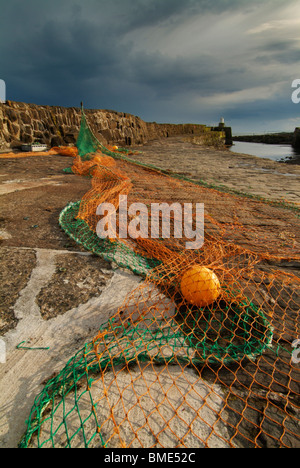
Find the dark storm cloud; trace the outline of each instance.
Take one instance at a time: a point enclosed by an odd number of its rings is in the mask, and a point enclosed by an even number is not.
[[[300,52],[299,39],[281,40],[277,38],[273,40],[267,41],[260,47],[255,51],[256,55],[255,60],[259,63],[264,64],[268,63],[277,62],[283,65],[288,64],[292,65],[298,63],[300,58]]]
[[[127,17],[127,23],[130,28],[140,28],[163,23],[167,23],[171,26],[179,22],[184,20],[184,18],[196,13],[200,12],[204,14],[209,11],[216,11],[220,12],[229,8],[232,8],[240,2],[233,0],[228,2],[224,1],[196,0],[151,0],[138,0],[127,3],[126,11],[131,13]]]
[[[40,21],[33,29],[21,27],[23,34],[17,26],[14,40],[8,41],[2,62],[5,66],[2,72],[9,86],[16,84],[15,92],[20,100],[28,100],[35,101],[34,94],[40,103],[75,105],[83,92],[87,98],[89,94],[89,82],[96,80],[100,88],[109,82],[111,77],[121,72],[120,65],[123,59],[128,53],[128,46],[119,43],[115,27],[103,23],[100,27],[94,20],[78,18],[76,14],[72,17],[67,18],[57,15],[56,19],[50,17]]]
[[[194,58],[184,57],[167,57],[159,52],[149,54],[140,53],[134,56],[131,60],[132,66],[134,70],[135,79],[156,90],[158,97],[167,97],[181,91],[188,92],[195,90],[203,89],[208,90],[214,87],[213,83],[215,74],[218,70],[218,64],[213,57],[205,56],[199,57],[196,64]]]
[[[220,14],[225,11],[232,11],[243,10],[246,8],[255,8],[255,6],[261,4],[261,0],[252,0],[250,3],[249,0],[187,0],[138,0],[127,2],[121,0],[119,4],[121,9],[125,2],[125,11],[130,12],[129,21],[130,26],[141,27],[166,21],[172,24],[177,16],[179,21],[183,21],[184,17],[199,13],[205,14],[208,13],[215,13]],[[266,0],[264,4],[284,4],[284,0]]]
[[[292,33],[300,24],[293,24],[294,16],[287,8],[297,4],[293,1],[272,0],[268,1],[228,0],[89,0],[82,2],[74,0],[26,0],[0,0],[0,78],[6,81],[8,99],[44,104],[73,106],[84,100],[86,107],[109,108],[137,114],[146,120],[184,121],[219,119],[220,114],[247,119],[247,113],[257,112],[271,118],[278,108],[278,100],[287,100],[291,81],[298,77],[300,50],[299,38]],[[290,114],[294,118],[295,106]],[[269,85],[275,89],[269,93]]]

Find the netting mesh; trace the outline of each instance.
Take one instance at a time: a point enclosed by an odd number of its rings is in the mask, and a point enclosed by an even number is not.
[[[299,337],[299,260],[297,239],[299,224],[298,215],[287,210],[285,214],[293,243],[278,244],[278,233],[261,224],[251,229],[245,221],[252,202],[169,176],[158,169],[129,158],[126,151],[101,145],[91,131],[83,113],[72,172],[91,176],[92,187],[80,201],[68,205],[61,213],[59,223],[66,233],[88,250],[142,277],[139,286],[127,296],[122,307],[101,326],[98,334],[77,353],[57,376],[48,382],[36,398],[27,422],[27,430],[20,447],[295,447],[300,446],[299,363],[294,346]],[[97,207],[102,203],[110,203],[118,210],[120,201],[119,195],[128,195],[128,203],[191,203],[204,202],[206,207],[204,245],[199,249],[185,249],[187,237],[151,238],[151,219],[147,225],[150,235],[131,239],[110,236],[104,239],[97,234]],[[182,277],[194,265],[209,268],[218,278],[220,290],[216,299],[201,308],[182,294]],[[117,210],[116,220],[107,221],[111,228],[120,228],[139,221],[129,212],[124,220]],[[282,208],[255,201],[255,208],[265,217],[275,217]],[[173,228],[177,217],[171,212],[170,224]],[[228,212],[227,222],[218,220],[218,214],[223,216]],[[192,285],[198,278],[191,278]]]

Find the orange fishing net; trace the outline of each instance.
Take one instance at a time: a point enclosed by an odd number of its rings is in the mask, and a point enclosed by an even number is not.
[[[138,287],[128,295],[122,307],[106,317],[106,322],[101,324],[97,336],[72,358],[58,376],[48,382],[36,400],[29,417],[27,431],[21,443],[22,447],[212,447],[299,447],[300,393],[299,252],[299,219],[297,211],[248,198],[228,194],[168,175],[158,169],[104,149],[101,144],[86,162],[77,154],[72,167],[73,173],[91,176],[91,188],[79,202],[68,205],[60,215],[60,224],[69,235],[88,250],[140,275],[141,281]],[[192,217],[191,229],[179,236],[177,231],[182,211],[170,210],[168,219],[171,235],[165,237],[166,205],[176,207],[190,204]],[[205,204],[203,245],[196,249],[186,247],[197,227],[197,203]],[[153,203],[164,207],[157,215],[159,235],[153,239]],[[116,209],[106,216],[98,207],[107,202]],[[99,222],[104,219],[109,236],[99,236]],[[130,233],[142,232],[143,236],[130,237]],[[128,209],[122,212],[125,195]],[[127,236],[119,235],[127,228]]]

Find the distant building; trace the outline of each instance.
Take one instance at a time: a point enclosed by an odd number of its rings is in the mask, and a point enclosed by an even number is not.
[[[212,127],[211,130],[214,131],[223,131],[225,134],[225,143],[227,146],[231,146],[233,144],[232,135],[232,131],[231,127],[227,127],[225,124],[225,120],[222,116],[221,118],[218,127]]]
[[[225,121],[223,117],[220,119],[219,128],[225,128]]]

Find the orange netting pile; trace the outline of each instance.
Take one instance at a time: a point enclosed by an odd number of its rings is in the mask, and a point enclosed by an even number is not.
[[[91,188],[79,202],[68,205],[60,215],[60,224],[69,235],[88,250],[140,275],[141,281],[138,287],[128,295],[122,307],[100,324],[99,334],[72,358],[58,376],[49,381],[36,399],[29,418],[27,431],[21,443],[22,447],[272,447],[300,447],[300,391],[299,260],[299,217],[292,210],[206,188],[172,176],[115,151],[107,150],[93,138],[94,149],[85,161],[79,153],[74,156],[72,172],[91,177]],[[186,247],[198,227],[197,206],[204,203],[204,244],[197,249]],[[177,234],[185,204],[191,208],[192,220],[190,229]],[[154,219],[152,207],[160,207],[157,217],[159,233],[153,238]],[[203,278],[200,272],[203,266],[214,275]],[[84,121],[85,141],[93,137]],[[107,235],[99,234],[99,223],[105,227]],[[105,213],[98,210],[105,203],[109,204]],[[128,209],[123,212],[125,199]],[[172,208],[167,216],[167,206]],[[116,209],[109,212],[109,205]]]

